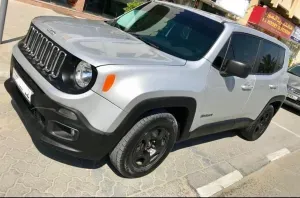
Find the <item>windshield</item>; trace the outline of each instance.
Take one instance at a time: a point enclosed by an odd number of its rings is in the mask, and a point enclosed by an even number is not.
[[[186,60],[198,60],[206,54],[215,42],[223,30],[224,28],[223,24],[217,22],[187,10],[154,2],[145,4],[127,13],[110,24],[124,31],[129,33],[148,44],[162,51]]]
[[[294,66],[288,69],[288,72],[297,76],[300,77],[300,65],[295,65],[297,66]]]

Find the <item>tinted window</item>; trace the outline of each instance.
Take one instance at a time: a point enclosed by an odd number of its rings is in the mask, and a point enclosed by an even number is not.
[[[254,71],[254,73],[259,74],[271,74],[281,69],[283,65],[284,59],[284,50],[280,47],[277,45],[265,40],[263,40],[262,45],[261,45],[259,54]]]
[[[204,56],[212,46],[220,35],[224,28],[224,25],[220,23],[205,17],[184,9],[153,2],[138,8],[124,15],[117,20],[117,24],[115,26],[129,33],[148,44],[159,49],[160,50],[172,55],[188,60],[198,60]]]
[[[256,37],[247,34],[238,33],[234,34],[233,34],[230,40],[230,44],[229,44],[226,56],[225,61],[223,61],[223,65],[226,65],[227,60],[234,60],[253,66],[256,59],[257,54],[260,41],[260,39]],[[221,56],[222,58],[222,50],[217,57],[219,60],[220,58]]]
[[[228,46],[229,42],[228,40],[221,50],[217,56],[213,63],[213,66],[217,69],[219,69],[221,66],[224,60]]]

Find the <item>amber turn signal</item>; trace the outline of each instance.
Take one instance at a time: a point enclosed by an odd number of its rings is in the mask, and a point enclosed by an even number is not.
[[[114,83],[115,79],[115,75],[114,74],[111,74],[107,75],[107,76],[104,82],[102,89],[103,92],[105,92],[109,91],[112,86]]]

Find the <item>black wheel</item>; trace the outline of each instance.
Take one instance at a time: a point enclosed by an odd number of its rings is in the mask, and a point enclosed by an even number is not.
[[[250,141],[253,141],[258,139],[265,131],[269,125],[274,115],[274,107],[271,105],[268,106],[268,107],[264,109],[264,110],[254,122],[247,128],[241,131],[241,135],[246,139]]]
[[[178,125],[176,120],[172,114],[166,113],[157,113],[146,117],[137,122],[131,129],[122,139],[110,154],[110,159],[112,163],[119,172],[125,177],[131,178],[144,176],[154,170],[167,156],[173,147],[177,137]]]

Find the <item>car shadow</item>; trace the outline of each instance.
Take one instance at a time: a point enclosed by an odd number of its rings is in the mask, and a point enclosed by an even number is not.
[[[17,113],[22,122],[25,127],[31,138],[33,143],[38,150],[41,154],[54,160],[65,164],[81,168],[90,169],[96,169],[100,168],[105,165],[108,165],[115,174],[122,177],[119,173],[111,163],[108,156],[106,156],[100,160],[96,161],[83,159],[75,157],[53,149],[48,146],[44,145],[44,143],[37,139],[33,134],[40,133],[41,130],[43,130],[40,125],[40,124],[29,118],[24,115],[21,111],[17,104],[11,99],[11,103],[14,109]],[[175,144],[171,152],[175,152],[178,150],[213,141],[220,139],[232,137],[236,135],[236,131],[229,131],[205,136],[188,140],[181,142]]]
[[[213,141],[215,141],[221,139],[233,137],[237,135],[237,132],[234,130],[230,130],[232,131],[227,131],[214,134],[203,136],[187,140],[177,143],[174,146],[172,152],[174,152],[181,149],[185,149],[185,148],[194,146],[206,143]]]
[[[90,169],[97,169],[101,167],[106,164],[110,167],[115,174],[122,177],[111,163],[108,156],[106,156],[102,159],[97,161],[90,160],[78,158],[64,153],[51,148],[49,150],[49,146],[44,145],[41,141],[37,140],[32,134],[38,133],[41,129],[38,123],[34,123],[29,119],[23,116],[17,104],[12,100],[11,103],[13,107],[19,116],[32,139],[33,143],[40,153],[52,159],[60,162],[65,164],[81,168]],[[175,152],[178,150],[183,149],[197,145],[202,144],[221,139],[236,136],[236,132],[232,130],[233,131],[228,131],[220,133],[205,136],[188,140],[183,141],[175,144],[171,152]]]
[[[299,116],[300,116],[300,111],[294,108],[284,104],[283,103],[282,108],[290,112]]]

